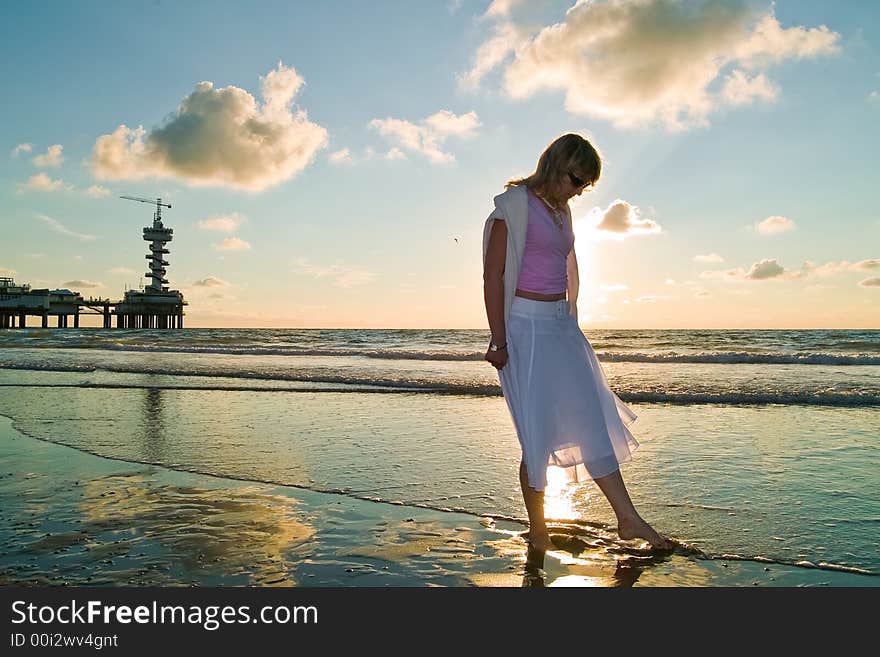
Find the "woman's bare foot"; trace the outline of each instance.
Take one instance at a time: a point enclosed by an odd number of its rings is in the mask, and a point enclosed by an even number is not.
[[[619,520],[618,527],[618,533],[621,539],[626,540],[641,538],[648,541],[655,548],[665,550],[672,550],[675,544],[669,539],[659,534],[646,522],[640,517],[635,518]]]

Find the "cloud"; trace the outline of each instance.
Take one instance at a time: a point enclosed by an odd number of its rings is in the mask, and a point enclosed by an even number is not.
[[[403,160],[407,159],[406,155],[400,149],[396,147],[392,147],[383,157],[388,160]]]
[[[624,284],[604,284],[600,286],[600,290],[607,292],[613,292],[627,290],[628,286]]]
[[[200,220],[196,225],[200,230],[224,232],[228,233],[233,232],[245,221],[245,217],[237,212],[225,215],[219,215]]]
[[[222,279],[210,276],[196,281],[191,284],[195,287],[229,287],[232,285],[230,283]]]
[[[616,199],[603,211],[599,208],[594,208],[590,213],[596,230],[613,234],[620,239],[629,235],[658,233],[662,232],[661,226],[652,220],[640,218],[640,208],[620,199]]]
[[[880,277],[872,277],[859,281],[858,285],[864,287],[880,287]]]
[[[796,228],[795,222],[783,216],[770,216],[754,226],[758,232],[765,235],[776,234],[793,230]]]
[[[876,90],[869,92],[868,98],[868,102],[876,103],[880,104],[880,93]]]
[[[74,187],[60,179],[53,179],[46,174],[41,172],[28,179],[26,183],[19,185],[19,191],[26,189],[49,192],[61,190],[72,191]]]
[[[53,231],[69,236],[85,241],[96,239],[94,235],[78,233],[68,228],[56,220],[48,216],[40,214],[36,214],[37,218],[47,224]]]
[[[837,54],[840,35],[824,26],[783,28],[777,20],[774,5],[762,8],[751,0],[579,0],[567,11],[563,21],[534,30],[513,25],[504,11],[496,13],[497,27],[478,48],[472,68],[460,77],[465,86],[475,86],[491,69],[503,68],[503,89],[511,99],[524,99],[543,91],[563,91],[565,108],[571,113],[604,119],[621,128],[659,124],[672,131],[707,125],[709,116],[723,106],[740,106],[756,101],[775,101],[780,91],[762,70],[782,61]]]
[[[102,198],[107,196],[110,194],[110,190],[102,186],[98,185],[93,185],[88,188],[85,193],[88,196],[92,198]]]
[[[777,99],[779,92],[779,87],[770,81],[762,73],[750,78],[742,70],[734,70],[726,79],[721,95],[726,103],[733,106],[747,105],[756,100],[762,100],[771,103]]]
[[[36,156],[32,161],[34,165],[41,167],[57,168],[62,164],[64,159],[62,154],[63,146],[59,144],[48,146],[47,154]]]
[[[495,26],[493,35],[479,46],[474,57],[474,62],[470,70],[458,76],[458,81],[461,87],[471,91],[477,89],[483,77],[500,64],[515,50],[517,44],[526,34],[512,23],[505,21]]]
[[[754,264],[745,277],[754,280],[763,280],[780,276],[786,271],[783,267],[779,265],[775,259],[766,259]]]
[[[107,269],[108,273],[119,275],[129,275],[137,273],[130,268],[122,267],[116,267],[108,270]]]
[[[322,267],[310,264],[308,260],[301,258],[295,262],[295,271],[317,279],[327,278],[332,279],[335,286],[349,288],[369,283],[377,279],[377,274],[367,271],[339,265],[326,266]]]
[[[765,280],[777,278],[786,278],[799,277],[798,273],[785,270],[775,259],[764,259],[753,264],[747,272],[742,267],[720,271],[718,270],[701,272],[700,277],[706,279],[720,279],[730,281],[750,281]]]
[[[368,124],[403,149],[424,155],[434,163],[448,163],[455,160],[454,155],[442,150],[445,140],[451,136],[465,139],[475,136],[477,128],[481,125],[477,114],[472,111],[462,115],[457,115],[447,110],[441,110],[416,124],[409,121],[389,117],[385,119],[374,119]]]
[[[11,269],[0,267],[0,276],[10,277],[14,277],[16,273],[16,271]]]
[[[103,283],[77,279],[62,283],[63,286],[70,289],[87,288],[97,288],[104,287]]]
[[[216,250],[227,251],[236,251],[249,250],[253,247],[248,242],[237,237],[229,237],[218,243],[213,245]]]
[[[310,121],[305,110],[291,109],[291,103],[305,82],[294,69],[279,62],[277,67],[262,79],[262,105],[245,89],[231,86],[215,90],[210,81],[199,82],[192,93],[183,99],[177,109],[163,125],[146,134],[142,127],[131,129],[122,124],[113,133],[100,136],[94,146],[91,162],[93,172],[99,179],[138,180],[151,177],[176,178],[192,186],[230,186],[237,189],[257,192],[291,179],[303,171],[328,142],[327,129]]]
[[[719,263],[724,261],[723,257],[714,252],[706,255],[697,255],[693,257],[694,262],[707,263]]]
[[[864,260],[854,263],[847,261],[830,261],[818,266],[808,260],[804,262],[800,269],[790,270],[783,267],[774,259],[764,259],[752,265],[748,271],[742,268],[708,271],[701,272],[700,277],[706,279],[717,279],[729,281],[739,281],[775,279],[792,280],[823,278],[846,272],[859,272],[872,270],[880,267],[880,260],[872,259]]]
[[[32,144],[28,143],[23,143],[16,146],[11,152],[11,157],[17,157],[20,153],[24,152],[28,153],[32,151]]]
[[[328,155],[328,159],[331,164],[351,164],[353,161],[349,148],[344,148],[333,152]]]
[[[869,271],[875,269],[880,268],[880,260],[874,259],[868,259],[853,263],[845,260],[837,262],[831,261],[819,266],[810,261],[805,261],[802,270],[805,276],[816,277],[825,277],[837,274],[843,272],[856,272]]]
[[[482,17],[484,19],[493,19],[508,17],[513,7],[523,2],[523,0],[493,0]]]
[[[635,301],[638,303],[652,303],[657,301],[666,300],[671,297],[659,295],[646,295],[638,297]]]

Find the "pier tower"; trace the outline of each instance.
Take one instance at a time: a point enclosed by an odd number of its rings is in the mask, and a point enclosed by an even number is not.
[[[163,257],[171,252],[165,246],[173,239],[173,229],[164,226],[161,213],[162,207],[171,208],[170,204],[163,203],[161,199],[146,199],[138,197],[122,196],[123,199],[155,204],[156,208],[152,225],[143,227],[143,239],[149,243],[149,253],[145,256],[148,261],[150,271],[145,274],[152,281],[142,290],[128,290],[122,303],[117,306],[114,312],[117,316],[117,326],[123,328],[183,328],[183,307],[187,304],[180,291],[169,289],[166,268],[170,263]]]

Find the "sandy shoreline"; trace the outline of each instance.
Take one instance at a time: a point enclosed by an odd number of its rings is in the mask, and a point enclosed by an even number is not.
[[[661,558],[636,545],[624,548],[601,528],[591,530],[589,542],[566,534],[566,526],[555,527],[561,549],[540,559],[529,555],[520,534],[526,529],[517,522],[364,500],[290,487],[240,481],[103,458],[18,433],[9,419],[0,415],[0,585],[223,586],[793,586],[806,585],[877,586],[877,577],[759,562],[704,559],[685,550]]]

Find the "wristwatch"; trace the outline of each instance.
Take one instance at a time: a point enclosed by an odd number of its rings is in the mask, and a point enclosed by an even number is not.
[[[505,348],[507,345],[506,341],[503,345],[498,345],[493,342],[489,344],[489,350],[493,352],[496,352],[500,350]]]

